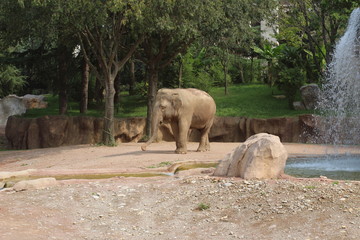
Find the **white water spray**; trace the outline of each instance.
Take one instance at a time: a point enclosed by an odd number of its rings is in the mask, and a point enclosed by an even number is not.
[[[328,67],[328,73],[317,108],[324,117],[324,123],[322,123],[325,130],[322,137],[322,142],[329,144],[360,144],[360,8],[357,8],[351,13],[346,31],[336,46],[331,64]]]

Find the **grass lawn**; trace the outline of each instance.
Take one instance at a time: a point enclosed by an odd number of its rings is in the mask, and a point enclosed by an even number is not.
[[[269,86],[261,84],[250,84],[246,85],[234,85],[229,87],[229,95],[224,95],[224,88],[214,88],[210,91],[210,95],[212,95],[217,105],[217,116],[241,116],[255,118],[290,117],[313,112],[309,111],[297,111],[289,109],[288,104],[286,99],[278,99],[273,97],[274,94],[283,94],[275,88],[270,88]],[[120,98],[120,103],[115,110],[115,117],[146,117],[146,99],[140,96],[130,96],[126,93],[123,93]],[[47,115],[58,115],[58,100],[57,96],[47,95],[48,107],[47,109],[31,109],[23,116],[31,118]],[[90,103],[88,113],[85,115],[101,117],[103,116],[103,106],[97,106]],[[79,116],[79,104],[75,102],[70,102],[69,105],[68,116]]]
[[[297,111],[289,108],[287,99],[279,99],[274,97],[274,95],[279,95],[284,94],[276,88],[270,88],[269,86],[261,84],[250,84],[246,85],[234,85],[229,87],[228,91],[228,95],[224,95],[224,88],[214,88],[210,93],[215,99],[217,107],[217,116],[241,116],[253,118],[263,118],[286,117],[296,116],[308,113],[312,113],[312,111]]]

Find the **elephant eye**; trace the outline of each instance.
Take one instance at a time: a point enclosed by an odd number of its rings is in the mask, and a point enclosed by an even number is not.
[[[160,110],[163,111],[164,111],[166,107],[164,106],[160,106]]]

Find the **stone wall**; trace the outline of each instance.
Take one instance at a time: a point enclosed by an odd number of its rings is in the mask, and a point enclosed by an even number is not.
[[[86,144],[93,144],[101,142],[103,125],[103,119],[101,118],[78,116],[79,117],[57,116],[46,116],[34,119],[30,119],[11,116],[8,120],[6,127],[6,135],[11,149],[28,149],[54,147],[67,145]],[[267,133],[279,136],[282,142],[309,142],[310,136],[313,132],[313,125],[314,120],[312,115],[304,115],[299,117],[289,118],[255,119],[240,117],[216,117],[209,136],[211,142],[243,142],[249,137],[258,133]],[[145,118],[127,118],[125,119],[115,119],[115,138],[117,142],[139,142],[144,136],[146,122]],[[166,125],[159,128],[158,140],[173,141],[173,137],[170,129]],[[196,130],[192,130],[188,141],[198,141],[200,133]]]

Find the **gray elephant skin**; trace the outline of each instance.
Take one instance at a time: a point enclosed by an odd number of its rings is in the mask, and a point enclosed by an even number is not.
[[[152,135],[146,143],[141,146],[142,150],[145,151],[147,146],[151,144],[156,139],[159,126],[164,123],[169,123],[173,132],[176,143],[176,148],[175,153],[182,154],[187,154],[187,141],[189,129],[199,129],[201,136],[199,146],[197,150],[199,152],[209,151],[210,147],[208,135],[211,127],[213,123],[216,111],[216,104],[212,97],[207,92],[192,88],[184,89],[180,88],[174,89],[168,89],[165,88],[158,90],[155,101],[153,111],[151,131]]]

